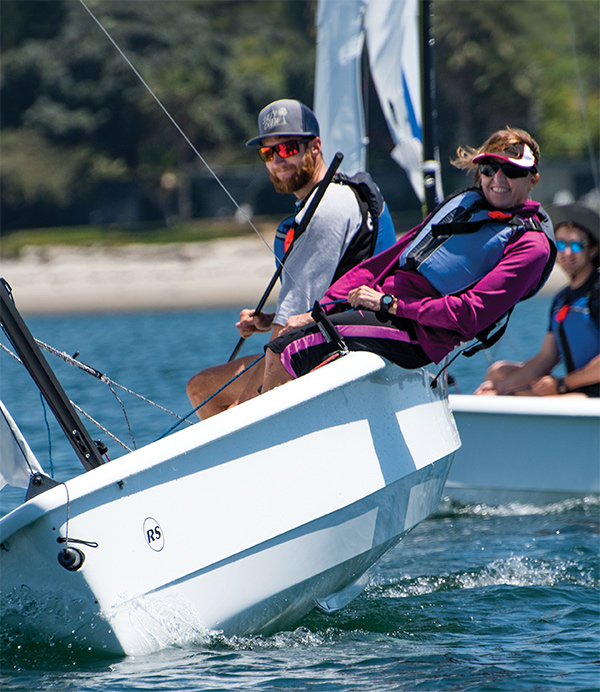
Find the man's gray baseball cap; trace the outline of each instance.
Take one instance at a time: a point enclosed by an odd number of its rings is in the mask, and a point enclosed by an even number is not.
[[[259,114],[258,119],[259,135],[246,143],[247,147],[260,146],[263,138],[271,136],[284,136],[308,138],[318,137],[320,132],[316,116],[308,107],[296,100],[278,100],[266,106]]]

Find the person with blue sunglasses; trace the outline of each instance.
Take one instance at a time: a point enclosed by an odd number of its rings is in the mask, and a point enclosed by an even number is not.
[[[524,363],[501,361],[492,363],[483,382],[474,394],[526,395],[533,396],[579,396],[600,397],[600,342],[599,257],[600,217],[596,211],[580,203],[554,206],[548,209],[555,228],[557,262],[568,277],[569,284],[559,291],[553,300],[548,331],[537,354]],[[567,373],[563,377],[551,373],[560,362]]]

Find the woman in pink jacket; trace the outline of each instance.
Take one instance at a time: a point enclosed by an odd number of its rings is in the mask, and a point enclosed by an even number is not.
[[[538,180],[539,146],[529,134],[521,130],[508,128],[492,134],[480,148],[459,148],[453,165],[475,171],[474,187],[452,194],[418,226],[405,235],[391,248],[353,268],[330,287],[321,303],[350,351],[364,350],[374,352],[405,368],[417,368],[432,362],[438,363],[459,344],[469,341],[504,315],[519,301],[534,294],[542,286],[550,272],[556,255],[551,223],[539,204],[528,198]],[[308,372],[334,355],[340,347],[326,339],[310,313],[290,317],[283,331],[267,347],[263,392]]]

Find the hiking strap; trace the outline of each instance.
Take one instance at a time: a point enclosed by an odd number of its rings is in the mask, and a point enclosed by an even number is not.
[[[465,357],[471,357],[480,351],[491,347],[496,344],[506,331],[510,317],[514,309],[514,305],[505,315],[488,327],[476,334],[476,338],[479,342],[464,350]],[[505,319],[502,325],[498,326],[502,319]]]
[[[469,358],[481,351],[489,348],[497,343],[506,331],[511,314],[514,308],[514,305],[505,315],[488,327],[476,334],[476,338],[477,342],[471,346],[459,350],[440,370],[435,377],[430,386],[435,389],[439,378],[450,365],[461,355]],[[502,325],[498,326],[501,319],[505,319]]]

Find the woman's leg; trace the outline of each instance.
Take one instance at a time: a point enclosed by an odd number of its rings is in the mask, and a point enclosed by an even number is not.
[[[365,310],[358,310],[333,315],[330,319],[351,351],[367,351],[376,353],[401,366],[410,369],[421,367],[431,362],[418,343],[410,321]],[[337,345],[326,341],[319,329],[313,322],[303,327],[290,331],[270,342],[267,347],[267,352],[272,351],[273,355],[280,355],[280,363],[270,360],[266,368],[270,368],[269,388],[276,386],[293,377],[297,377],[311,371],[337,351]],[[285,378],[284,371],[288,373],[290,378]]]

